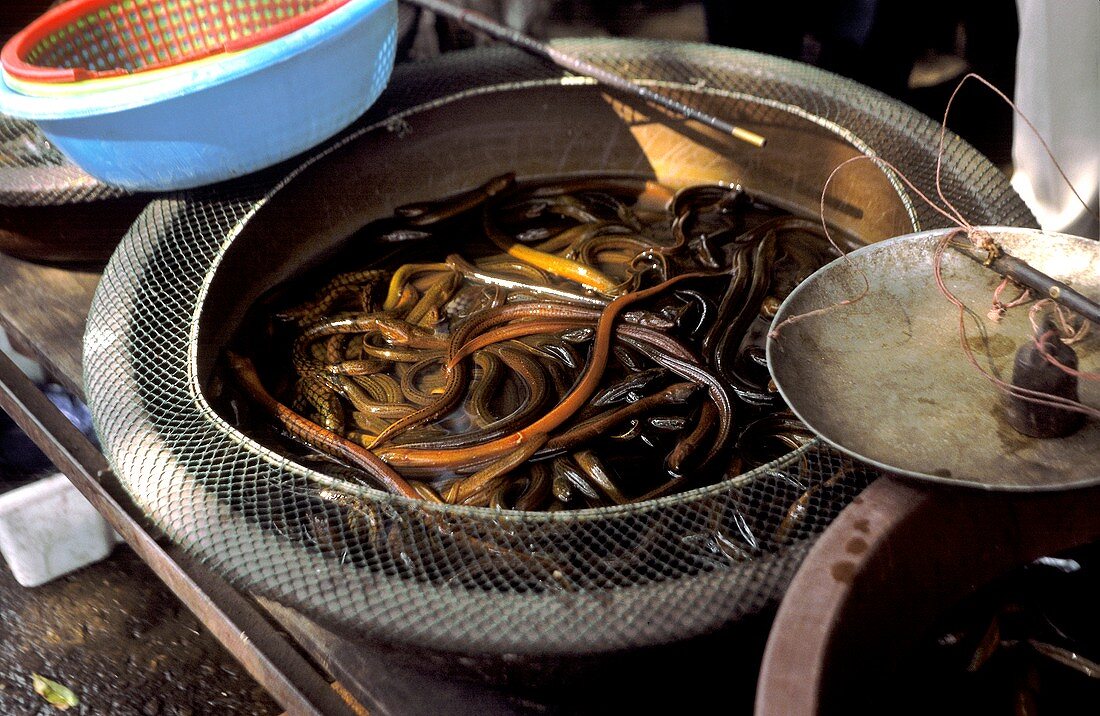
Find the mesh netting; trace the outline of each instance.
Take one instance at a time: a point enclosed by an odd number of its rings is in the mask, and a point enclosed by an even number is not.
[[[318,498],[319,474],[243,436],[211,408],[204,393],[200,319],[216,272],[235,242],[314,166],[336,154],[322,153],[222,187],[156,200],[140,217],[108,265],[90,314],[85,351],[86,387],[105,452],[135,500],[169,536],[242,588],[282,601],[339,630],[451,651],[541,654],[590,653],[670,642],[710,631],[776,603],[815,537],[878,474],[816,443],[745,475],[680,495],[623,507],[540,514],[430,506],[366,489],[338,504]],[[900,166],[920,189],[931,191],[939,127],[907,107],[838,77],[774,58],[711,47],[603,40],[562,42],[560,46],[632,78],[650,80],[706,109],[761,101],[773,111],[797,112]],[[494,49],[451,55],[426,64],[398,68],[391,87],[367,117],[331,146],[345,148],[401,126],[386,117],[404,110],[411,121],[427,102],[447,108],[458,92],[486,97],[523,88],[576,86],[576,82],[515,51]],[[943,187],[974,223],[1024,225],[1033,221],[1000,172],[970,147],[949,135]],[[911,201],[912,229],[943,225],[938,214]]]
[[[33,122],[0,114],[0,204],[7,206],[54,206],[122,196],[129,192],[108,186],[86,174],[63,156],[42,134]]]
[[[68,160],[46,139],[32,122],[0,114],[0,204],[11,206],[53,206],[123,196],[130,192],[109,186],[91,177]]]

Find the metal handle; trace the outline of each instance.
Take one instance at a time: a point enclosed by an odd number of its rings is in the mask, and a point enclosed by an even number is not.
[[[1042,296],[1048,297],[1057,303],[1075,312],[1100,327],[1100,304],[1083,295],[1066,284],[1049,276],[1022,260],[1009,254],[998,246],[998,254],[994,257],[990,258],[968,247],[954,246],[959,252],[1003,276],[1011,279]]]
[[[511,28],[503,25],[480,13],[467,9],[457,7],[441,0],[402,0],[408,4],[446,16],[485,34],[548,60],[561,67],[596,80],[602,84],[639,97],[671,110],[687,118],[699,121],[739,140],[760,148],[766,144],[766,138],[754,132],[737,126],[642,86],[575,56],[564,52]]]

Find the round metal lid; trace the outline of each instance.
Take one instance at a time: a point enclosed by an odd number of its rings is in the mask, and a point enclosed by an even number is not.
[[[1001,393],[968,362],[960,343],[957,308],[938,290],[932,270],[936,244],[953,229],[938,229],[899,237],[862,248],[822,268],[790,294],[774,319],[776,327],[787,318],[835,304],[858,295],[864,285],[853,265],[865,271],[871,288],[863,299],[785,326],[767,344],[768,368],[782,395],[800,419],[828,443],[857,458],[887,470],[925,480],[997,490],[1040,491],[1100,484],[1100,421],[1090,417],[1079,431],[1067,437],[1052,439],[1031,438],[1014,430],[1004,418]],[[946,251],[942,263],[944,282],[974,312],[968,319],[968,342],[977,359],[1009,381],[1016,350],[1033,336],[1026,306],[1011,310],[997,323],[986,316],[1000,276],[957,252]],[[1005,250],[1090,297],[1100,297],[1100,242],[1031,229],[985,228]],[[1100,371],[1100,332],[1094,331],[1074,348],[1082,371]],[[1087,405],[1100,406],[1100,384],[1080,380],[1079,399]]]

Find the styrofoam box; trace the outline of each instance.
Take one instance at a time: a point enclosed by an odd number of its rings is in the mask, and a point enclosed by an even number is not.
[[[29,587],[37,586],[106,557],[120,539],[105,520],[63,474],[57,474],[0,495],[0,553],[9,565],[15,578],[21,585]]]

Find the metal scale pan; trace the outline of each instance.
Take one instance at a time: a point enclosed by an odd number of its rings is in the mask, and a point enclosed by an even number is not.
[[[938,242],[952,229],[937,229],[891,239],[859,250],[820,269],[789,296],[780,309],[774,323],[857,296],[864,286],[854,265],[866,272],[871,288],[864,299],[787,325],[767,345],[769,369],[782,395],[797,415],[828,443],[861,460],[893,472],[926,480],[994,490],[1042,491],[1100,484],[1100,422],[1090,417],[1081,429],[1065,438],[1035,439],[1015,431],[1005,419],[1001,393],[968,362],[960,344],[957,308],[938,290],[933,273],[933,255]],[[1000,276],[952,250],[943,254],[943,275],[948,288],[975,313],[967,319],[969,345],[979,361],[1009,381],[1017,348],[1033,338],[1026,305],[1009,311],[999,323],[985,317]],[[1100,297],[1100,242],[1025,228],[986,228],[1007,251],[1093,299]],[[1100,371],[1100,332],[1094,330],[1075,348],[1081,372]],[[1095,381],[1079,380],[1080,402],[1100,406],[1100,386]]]

